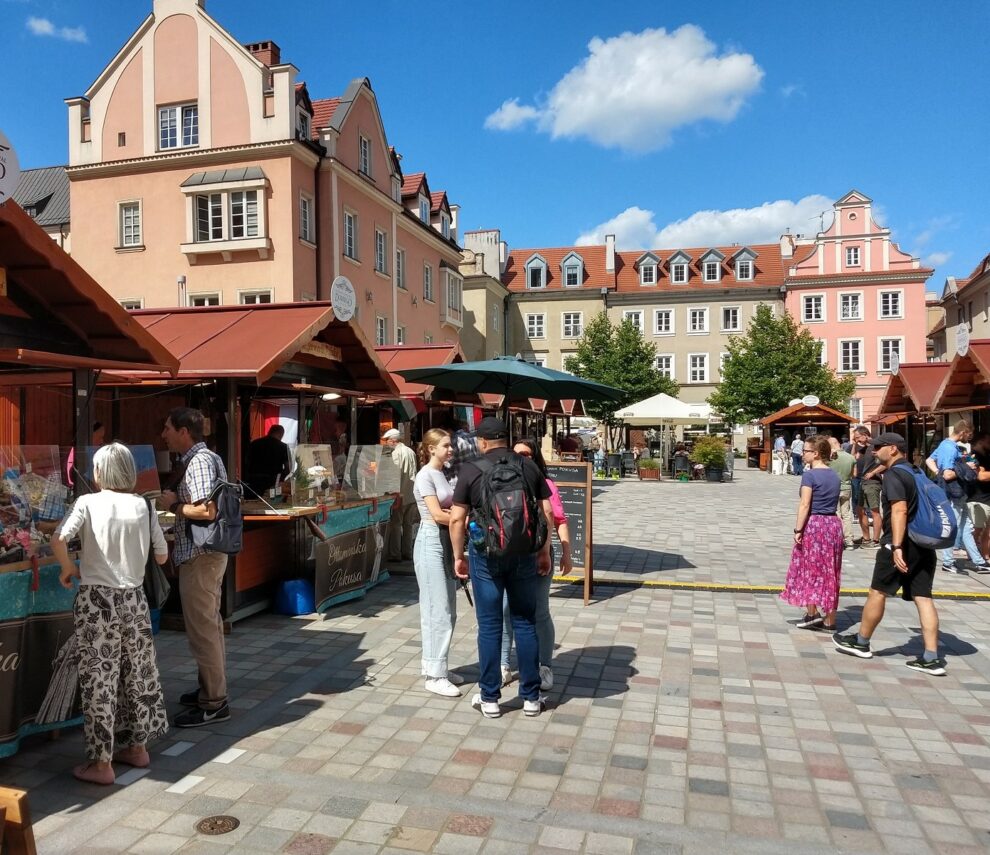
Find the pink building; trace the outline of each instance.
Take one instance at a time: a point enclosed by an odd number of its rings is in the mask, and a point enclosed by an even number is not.
[[[154,0],[151,13],[82,97],[69,99],[69,157],[74,257],[125,306],[139,308],[326,300],[336,277],[348,277],[356,293],[358,322],[376,344],[456,344],[462,324],[460,253],[456,240],[456,215],[443,192],[430,192],[425,175],[403,176],[398,155],[389,144],[373,90],[367,78],[356,78],[339,98],[312,99],[295,66],[281,60],[279,47],[271,41],[242,46],[206,12],[204,0]]]
[[[853,189],[835,203],[832,224],[810,241],[786,235],[781,240],[786,289],[785,308],[822,343],[822,361],[831,365],[838,373],[856,376],[856,396],[850,400],[849,413],[859,421],[876,413],[889,377],[899,362],[923,362],[926,358],[926,318],[925,285],[933,270],[921,266],[920,260],[901,251],[890,239],[890,229],[880,227],[872,217],[872,199]]]

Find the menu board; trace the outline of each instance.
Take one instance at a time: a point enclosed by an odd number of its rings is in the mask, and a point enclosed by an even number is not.
[[[571,552],[573,567],[584,570],[585,604],[589,602],[593,587],[592,493],[591,463],[548,463],[548,476],[557,486],[568,522],[568,527],[571,539]]]

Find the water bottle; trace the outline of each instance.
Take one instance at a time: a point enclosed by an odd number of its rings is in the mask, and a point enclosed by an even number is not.
[[[486,548],[486,533],[479,523],[475,520],[470,520],[468,527],[468,533],[470,541],[477,551],[484,551]]]

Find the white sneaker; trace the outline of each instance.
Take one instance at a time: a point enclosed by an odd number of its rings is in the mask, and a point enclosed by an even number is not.
[[[460,686],[464,684],[464,678],[458,674],[449,670],[447,673],[447,679],[452,685],[456,686]]]
[[[539,716],[545,707],[546,702],[546,698],[541,695],[537,700],[524,700],[523,707],[524,714],[529,717],[534,717]]]
[[[513,674],[511,670],[508,666],[501,666],[501,670],[502,684],[503,687],[507,686],[511,683],[513,678]]]
[[[501,709],[498,701],[482,701],[481,694],[477,692],[472,699],[472,706],[480,710],[483,716],[487,718],[499,718],[501,715]]]
[[[425,685],[427,691],[446,697],[460,697],[462,692],[445,677],[439,678],[427,679]]]
[[[554,679],[552,670],[549,666],[541,665],[539,671],[541,682],[540,688],[544,691],[547,691],[553,688],[554,683]]]

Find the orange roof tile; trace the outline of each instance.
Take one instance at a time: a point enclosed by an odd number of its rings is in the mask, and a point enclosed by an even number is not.
[[[431,192],[431,213],[439,213],[445,207],[449,212],[449,203],[446,197],[446,191],[439,191]]]
[[[401,193],[402,197],[405,197],[418,194],[422,186],[426,184],[426,175],[423,171],[404,175]]]
[[[340,104],[340,98],[331,98],[329,99],[320,99],[312,101],[313,114],[312,129],[312,135],[314,139],[318,139],[318,129],[329,127],[333,116]]]

